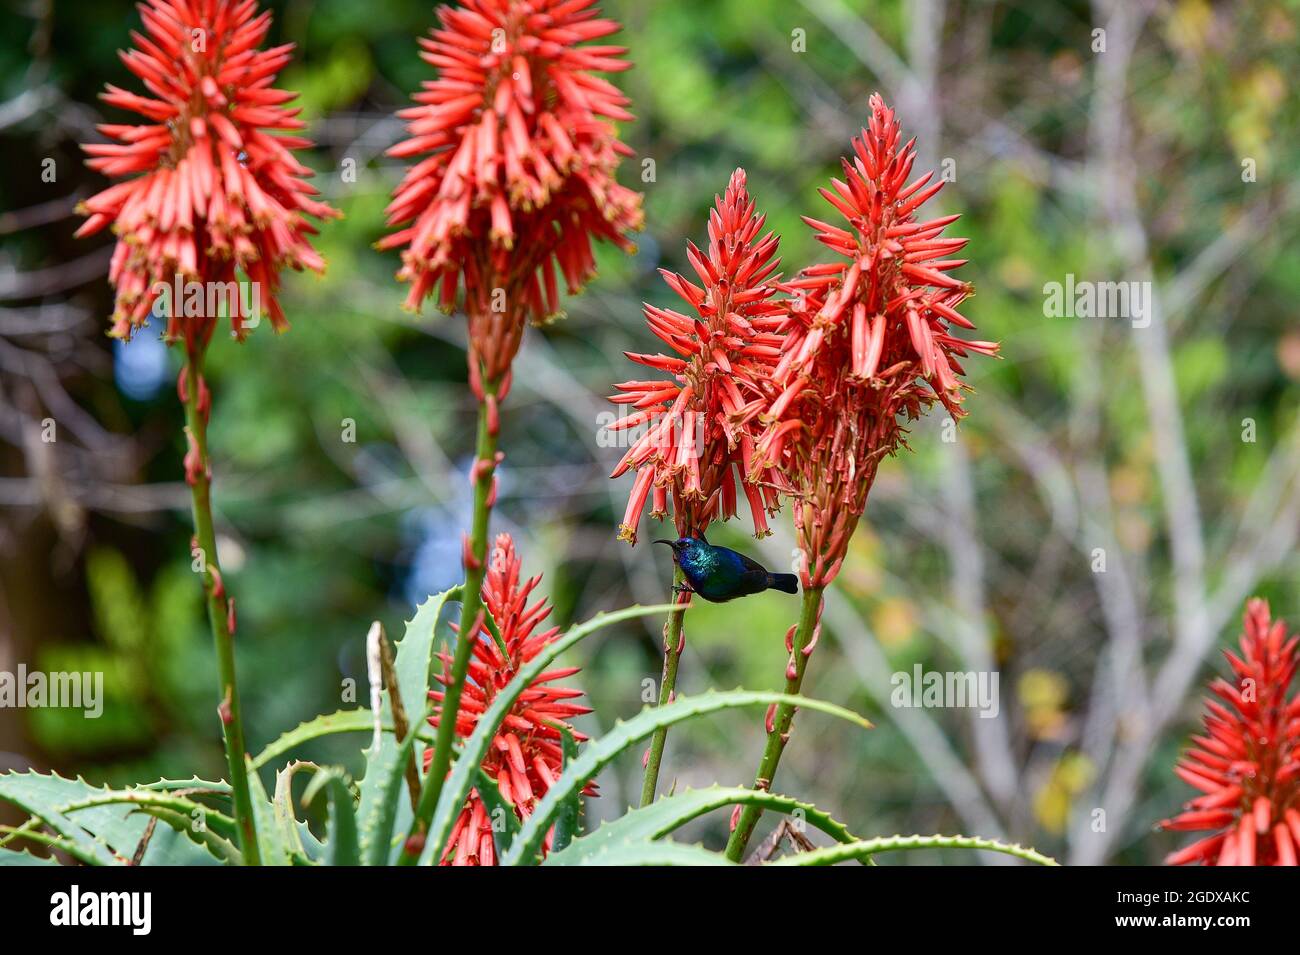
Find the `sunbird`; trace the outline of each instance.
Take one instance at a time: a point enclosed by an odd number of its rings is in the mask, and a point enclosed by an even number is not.
[[[654,540],[672,548],[675,561],[682,570],[689,586],[674,587],[676,591],[695,593],[711,602],[723,602],[772,589],[792,594],[798,594],[798,580],[795,574],[774,574],[752,559],[731,549],[711,544],[702,536],[696,537],[682,537],[675,540]]]

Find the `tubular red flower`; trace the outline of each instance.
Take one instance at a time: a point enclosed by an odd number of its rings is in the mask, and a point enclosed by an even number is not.
[[[1187,803],[1184,812],[1159,824],[1164,829],[1182,831],[1207,831],[1213,833],[1166,857],[1167,864],[1246,865],[1296,865],[1300,839],[1300,694],[1288,697],[1299,659],[1300,634],[1287,637],[1283,620],[1272,621],[1267,601],[1253,598],[1246,606],[1240,656],[1229,650],[1224,652],[1237,681],[1214,680],[1208,688],[1219,700],[1206,700],[1205,735],[1193,737],[1194,744],[1174,772],[1202,794]]]
[[[436,295],[443,310],[452,311],[463,288],[472,347],[491,380],[505,374],[517,350],[526,318],[539,323],[559,313],[557,271],[574,293],[594,274],[593,237],[632,251],[627,232],[642,227],[641,195],[618,184],[613,176],[621,157],[632,153],[617,137],[611,121],[631,120],[625,96],[597,73],[627,70],[623,47],[588,44],[620,30],[617,22],[601,18],[593,0],[466,0],[462,5],[438,7],[441,26],[422,42],[422,58],[440,71],[414,98],[418,105],[397,114],[407,120],[410,138],[388,150],[393,157],[421,157],[398,186],[388,210],[389,225],[401,227],[378,244],[383,249],[402,248],[400,279],[411,283],[406,307],[417,310],[426,297]]]
[[[339,213],[313,197],[317,191],[304,180],[313,172],[294,158],[293,151],[312,145],[305,137],[271,135],[271,130],[298,130],[304,127],[288,104],[296,94],[271,88],[278,70],[289,62],[292,45],[258,50],[270,26],[270,12],[256,13],[256,0],[150,0],[139,7],[146,34],[133,33],[135,48],[120,56],[152,95],[142,96],[109,85],[103,101],[140,114],[150,122],[139,125],[100,125],[99,130],[119,143],[85,145],[89,166],[111,177],[133,176],[85,201],[78,210],[90,217],[76,235],[89,236],[111,225],[118,238],[109,273],[117,294],[112,334],[125,338],[145,323],[162,288],[196,281],[217,289],[230,314],[235,336],[243,338],[248,317],[236,292],[237,270],[248,276],[277,331],[288,325],[277,300],[281,268],[324,270],[324,261],[308,241],[315,230],[306,217],[329,218]],[[216,322],[215,309],[204,307],[199,315],[172,299],[167,334],[206,346]]]
[[[762,403],[779,349],[786,307],[775,301],[778,238],[772,231],[761,235],[765,219],[747,192],[745,170],[737,169],[709,215],[707,255],[689,241],[686,254],[701,284],[697,286],[679,274],[661,271],[666,283],[688,304],[691,315],[646,304],[643,311],[650,328],[674,354],[626,354],[632,361],[670,374],[672,378],[623,382],[610,400],[637,409],[612,427],[618,429],[648,426],[615,468],[611,478],[639,468],[619,537],[635,544],[637,527],[647,498],[653,489],[652,516],[665,517],[669,492],[678,535],[703,533],[713,520],[728,520],[737,513],[738,485],[749,505],[756,537],[770,533],[765,515],[777,508],[776,477],[760,468],[751,479],[749,468],[754,436],[742,425]]]
[[[776,488],[792,497],[798,541],[806,559],[804,586],[825,586],[836,575],[882,459],[904,444],[906,421],[918,418],[937,400],[954,419],[962,416],[963,359],[970,353],[995,355],[997,343],[962,340],[951,333],[950,326],[973,327],[957,310],[972,288],[947,274],[966,262],[952,257],[967,241],[940,236],[956,215],[918,222],[918,208],[942,188],[928,173],[905,186],[915,160],[914,140],[901,145],[900,124],[878,94],[871,97],[869,126],[852,143],[854,157],[842,161],[843,175],[820,193],[848,223],[846,228],[805,216],[820,242],[845,260],[812,265],[782,287],[793,297],[780,332],[780,351],[767,401],[746,413],[764,427],[750,464],[750,478],[759,479],[764,470],[777,476]]]
[[[551,610],[543,598],[529,605],[528,599],[541,580],[540,574],[520,583],[520,562],[509,534],[497,536],[482,590],[483,606],[496,623],[508,654],[504,656],[481,619],[469,638],[474,640],[472,658],[457,717],[456,736],[467,738],[501,689],[560,632],[558,626],[536,632]],[[567,723],[572,717],[590,712],[591,708],[571,702],[583,692],[550,684],[580,671],[572,667],[551,670],[539,675],[517,699],[496,732],[481,766],[496,782],[503,797],[513,803],[521,820],[530,815],[563,769],[561,726],[569,728],[578,742],[587,739]],[[477,789],[472,791],[454,825],[441,861],[445,865],[495,865],[492,820]],[[451,678],[452,654],[440,653],[444,671],[437,679],[445,686]],[[429,722],[438,727],[442,715],[438,706]],[[441,702],[443,691],[430,691],[430,699]],[[595,783],[587,784],[584,794],[597,795]],[[433,756],[431,747],[425,751],[425,769]],[[549,850],[552,836],[548,831],[544,849]]]

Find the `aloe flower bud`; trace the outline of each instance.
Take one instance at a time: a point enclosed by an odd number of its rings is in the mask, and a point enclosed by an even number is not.
[[[456,720],[456,738],[463,739],[472,734],[481,716],[518,670],[558,636],[559,628],[538,629],[552,611],[544,599],[528,604],[529,597],[541,580],[540,575],[520,581],[521,563],[509,534],[498,534],[481,591],[485,610],[496,620],[507,654],[503,653],[485,626],[482,611],[465,638],[473,641],[473,653]],[[583,691],[551,685],[580,671],[570,666],[543,672],[524,690],[502,722],[486,752],[482,769],[496,782],[503,798],[513,803],[521,820],[529,816],[563,769],[561,726],[570,729],[576,741],[587,739],[569,726],[568,720],[591,711],[589,707],[572,702]],[[495,865],[495,853],[491,817],[478,791],[473,789],[456,821],[440,861],[445,865]],[[451,680],[451,655],[442,652],[443,672],[434,678],[445,685]],[[435,727],[441,722],[441,705],[429,720]],[[446,694],[439,690],[428,695],[440,704]],[[595,783],[589,783],[583,793],[597,795]],[[552,836],[548,832],[543,849],[549,852]],[[426,748],[426,770],[434,752]]]
[[[647,426],[616,467],[611,478],[638,469],[619,537],[634,543],[642,510],[653,492],[652,517],[666,517],[669,496],[679,535],[703,533],[712,521],[729,519],[737,513],[738,490],[746,497],[757,538],[769,534],[766,515],[777,508],[776,478],[760,469],[752,479],[749,474],[754,446],[753,435],[741,424],[763,405],[782,339],[776,332],[785,321],[785,307],[772,299],[779,292],[776,280],[778,236],[762,232],[765,221],[747,191],[745,170],[737,169],[709,215],[707,252],[688,242],[687,256],[700,283],[661,269],[665,281],[687,305],[687,313],[645,304],[644,315],[651,330],[673,354],[625,354],[634,362],[669,374],[668,378],[623,382],[610,400],[633,410],[610,427],[612,431]]]
[[[622,47],[590,44],[620,30],[618,22],[601,18],[593,0],[469,0],[437,9],[442,26],[421,42],[423,59],[439,71],[413,98],[418,105],[401,111],[411,137],[388,150],[391,157],[418,158],[397,188],[388,210],[389,225],[400,227],[377,245],[382,249],[402,249],[398,279],[411,284],[405,306],[416,311],[426,297],[434,296],[445,311],[453,310],[461,294],[470,324],[471,349],[491,381],[508,372],[527,320],[540,323],[559,314],[559,279],[575,294],[595,272],[592,238],[634,250],[627,233],[642,226],[641,195],[615,182],[616,166],[632,151],[618,139],[613,123],[631,119],[625,98],[610,82],[594,74],[629,69]]]
[[[1236,682],[1217,679],[1208,688],[1218,699],[1206,700],[1205,733],[1192,738],[1193,745],[1174,772],[1199,792],[1179,815],[1160,823],[1161,828],[1179,831],[1209,831],[1209,835],[1168,856],[1168,864],[1296,866],[1300,838],[1300,695],[1291,695],[1290,685],[1300,662],[1300,634],[1288,637],[1283,620],[1272,621],[1266,600],[1249,600],[1244,614],[1240,656],[1230,650],[1224,651]]]
[[[81,203],[80,212],[89,216],[76,235],[89,236],[111,225],[118,238],[109,273],[117,292],[112,334],[125,339],[146,322],[160,295],[170,294],[167,334],[203,348],[210,339],[220,309],[211,307],[214,288],[217,303],[228,311],[235,336],[243,338],[250,315],[238,290],[239,272],[247,277],[277,331],[288,326],[277,298],[282,268],[324,270],[324,261],[309,242],[316,230],[307,217],[332,218],[340,213],[314,198],[317,191],[305,181],[313,173],[293,156],[312,142],[299,136],[274,135],[272,131],[298,131],[304,126],[288,104],[297,94],[272,88],[278,71],[290,61],[291,45],[258,50],[270,26],[270,12],[258,14],[255,0],[151,0],[139,6],[145,33],[133,33],[134,48],[120,55],[127,68],[141,80],[149,96],[109,86],[101,98],[110,105],[143,115],[146,124],[101,124],[100,131],[118,143],[85,145],[89,166],[113,178],[130,177]],[[204,291],[202,308],[189,308],[182,297],[190,283],[200,283]]]
[[[928,173],[908,184],[915,158],[914,140],[901,145],[900,125],[878,94],[871,97],[869,126],[852,142],[854,157],[842,160],[843,176],[819,191],[846,221],[843,226],[805,217],[820,242],[840,258],[808,267],[783,287],[792,295],[787,322],[782,326],[781,355],[772,374],[773,391],[767,405],[750,413],[764,426],[749,468],[751,477],[776,473],[782,490],[791,496],[799,545],[805,557],[804,586],[823,586],[834,579],[867,500],[880,460],[904,445],[905,425],[939,402],[954,419],[963,416],[963,360],[969,353],[996,355],[997,343],[959,339],[952,329],[974,327],[956,310],[972,289],[949,274],[966,261],[952,258],[967,242],[941,235],[956,215],[921,222],[918,209],[942,188]]]

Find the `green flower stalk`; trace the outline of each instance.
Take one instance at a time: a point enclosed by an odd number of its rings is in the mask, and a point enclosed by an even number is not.
[[[270,87],[277,73],[290,59],[289,47],[258,50],[270,26],[270,17],[245,0],[213,0],[200,4],[152,0],[139,6],[145,32],[121,59],[153,96],[143,96],[109,85],[104,102],[145,116],[146,124],[101,125],[100,132],[119,142],[85,145],[90,168],[124,180],[87,200],[78,210],[89,217],[77,233],[87,237],[111,225],[118,238],[108,274],[117,294],[111,334],[127,340],[154,315],[167,318],[166,340],[183,343],[185,358],[177,389],[185,409],[188,449],[184,465],[192,496],[195,542],[220,674],[220,715],[243,861],[256,864],[259,859],[245,760],[244,738],[234,661],[235,610],[219,569],[211,506],[211,464],[206,432],[212,400],[201,369],[219,317],[224,313],[240,341],[262,317],[262,305],[277,331],[288,326],[277,299],[281,268],[324,270],[324,261],[308,241],[315,228],[307,217],[330,218],[339,213],[313,198],[315,191],[304,179],[312,173],[294,158],[293,151],[312,145],[308,139],[273,134],[304,128],[287,104],[295,95]]]
[[[670,500],[678,537],[702,537],[711,523],[736,516],[739,490],[747,499],[756,538],[769,534],[767,514],[777,509],[774,474],[749,475],[755,438],[737,423],[762,403],[763,383],[770,378],[779,354],[777,329],[784,321],[784,307],[775,302],[778,236],[762,232],[765,220],[747,191],[745,170],[737,169],[710,212],[707,253],[688,241],[686,254],[701,285],[673,272],[661,271],[665,280],[694,314],[646,305],[644,312],[649,327],[673,354],[627,354],[636,363],[667,373],[670,378],[622,382],[611,400],[633,409],[610,429],[646,428],[615,468],[611,477],[638,470],[618,536],[635,545],[640,516],[651,498],[651,516],[666,517]],[[684,647],[683,612],[673,612],[664,629],[664,659],[659,706],[672,701],[681,653]],[[666,727],[655,732],[646,756],[641,805],[653,802],[667,734]],[[678,594],[685,580],[677,568],[673,589]]]
[[[853,143],[854,158],[842,160],[843,175],[820,193],[847,221],[847,228],[805,217],[822,243],[842,260],[810,266],[785,287],[792,294],[768,404],[751,412],[764,429],[752,459],[752,472],[776,473],[778,489],[791,499],[798,546],[802,555],[801,581],[804,595],[801,617],[789,636],[786,693],[799,692],[810,655],[816,644],[823,593],[838,573],[883,458],[904,445],[905,426],[938,402],[954,420],[963,416],[963,360],[970,353],[996,355],[997,343],[958,339],[951,327],[974,327],[955,309],[971,292],[971,287],[947,274],[966,262],[952,257],[967,241],[940,235],[957,216],[918,222],[917,209],[940,190],[942,182],[929,184],[932,172],[908,184],[915,158],[914,140],[903,145],[898,121],[879,95],[871,96],[869,125]],[[767,742],[753,787],[769,790],[791,730],[794,708],[783,704],[767,716]],[[726,855],[739,861],[762,811],[751,803],[736,817]]]
[[[629,69],[622,47],[588,45],[621,29],[616,21],[601,18],[593,0],[541,5],[520,0],[469,0],[437,8],[441,26],[422,42],[423,55],[440,73],[413,96],[416,105],[397,114],[408,122],[410,137],[388,151],[393,158],[420,158],[407,171],[387,211],[392,232],[377,247],[402,250],[398,280],[411,283],[405,307],[414,310],[431,297],[448,313],[461,304],[467,317],[469,383],[478,403],[477,445],[471,476],[474,500],[471,532],[465,537],[461,633],[474,635],[485,622],[481,597],[498,465],[499,406],[510,389],[512,365],[528,323],[542,324],[560,314],[559,277],[573,295],[595,274],[593,238],[633,252],[628,233],[642,227],[641,195],[616,183],[615,171],[629,148],[619,140],[613,123],[631,119],[625,98],[611,83],[593,74]],[[418,862],[451,759],[459,708],[472,654],[472,639],[458,640],[444,692],[440,721],[421,796],[399,864]]]

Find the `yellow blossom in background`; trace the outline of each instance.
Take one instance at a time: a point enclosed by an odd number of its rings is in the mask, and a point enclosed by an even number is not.
[[[1068,696],[1068,683],[1060,673],[1043,669],[1029,669],[1021,676],[1017,686],[1018,699],[1025,713],[1025,720],[1034,739],[1047,739],[1056,738],[1064,726],[1066,716],[1064,709]]]
[[[1064,832],[1070,822],[1071,810],[1075,797],[1091,783],[1095,773],[1095,768],[1090,760],[1081,753],[1069,752],[1064,754],[1053,768],[1046,783],[1034,796],[1034,816],[1044,829],[1056,835]]]

